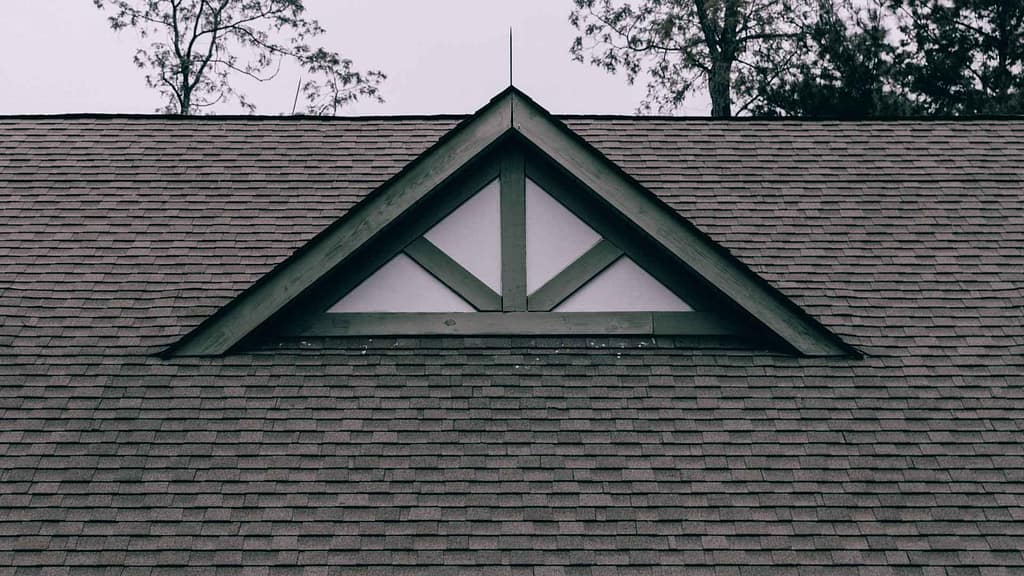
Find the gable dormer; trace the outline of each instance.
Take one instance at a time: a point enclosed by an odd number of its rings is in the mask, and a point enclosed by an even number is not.
[[[853,351],[727,252],[518,90],[509,88],[460,125],[349,212],[169,350],[172,355],[222,355],[257,333],[286,337],[404,335],[638,335],[731,336],[806,355],[845,355]]]

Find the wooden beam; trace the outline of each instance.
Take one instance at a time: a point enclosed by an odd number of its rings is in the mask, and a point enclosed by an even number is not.
[[[397,218],[418,203],[433,190],[447,182],[476,157],[500,140],[510,130],[512,91],[506,91],[439,141],[419,158],[386,183],[373,192],[351,211],[324,231],[165,353],[172,355],[217,355],[225,352],[314,285],[317,281],[376,236]]]
[[[550,311],[623,255],[623,251],[606,239],[603,239],[528,297],[528,310],[533,311]]]
[[[807,355],[848,355],[856,353],[729,254],[625,174],[616,166],[536,104],[517,93],[512,100],[514,128],[548,157],[619,212],[685,263],[694,271],[801,353]]]
[[[312,322],[302,328],[289,331],[286,335],[300,337],[414,335],[513,335],[536,336],[582,335],[653,335],[718,336],[735,334],[735,328],[711,315],[698,312],[576,312],[569,313],[515,312],[476,312],[472,313],[325,313],[316,316]]]
[[[652,332],[656,335],[735,335],[746,336],[732,323],[715,314],[696,312],[675,313],[663,312],[652,313],[653,328]]]
[[[459,264],[426,238],[420,237],[407,246],[404,252],[439,280],[468,302],[479,311],[501,311],[501,297],[485,284]]]
[[[521,149],[517,145],[508,149],[501,162],[501,179],[500,202],[502,277],[502,311],[525,311],[527,307],[526,276],[526,247],[525,228],[526,224],[525,205],[525,183],[524,160]]]

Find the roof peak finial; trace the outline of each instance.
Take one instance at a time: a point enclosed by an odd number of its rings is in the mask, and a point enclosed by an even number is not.
[[[510,87],[514,85],[513,80],[513,28],[514,27],[510,26],[509,31],[509,85]]]

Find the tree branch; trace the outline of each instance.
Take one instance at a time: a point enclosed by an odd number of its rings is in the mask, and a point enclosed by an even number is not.
[[[193,108],[206,107],[232,98],[246,109],[254,109],[243,94],[232,88],[232,82],[243,77],[265,82],[279,75],[284,58],[294,58],[303,67],[315,66],[317,74],[325,75],[323,86],[331,90],[332,94],[319,94],[331,111],[360,95],[377,95],[377,85],[384,76],[378,73],[361,74],[352,70],[350,61],[323,49],[311,50],[306,41],[325,32],[316,20],[304,18],[303,0],[91,0],[100,9],[110,7],[113,15],[106,19],[115,31],[131,26],[144,38],[150,39],[148,48],[139,51],[134,60],[137,66],[147,71],[146,82],[169,100],[166,110],[172,111],[176,104],[179,112],[187,115]],[[314,61],[321,52],[332,57]]]
[[[694,0],[694,3],[700,27],[705,38],[705,44],[709,50],[709,52],[713,61],[717,60],[719,52],[718,38],[710,21],[704,0]]]
[[[211,59],[217,45],[217,35],[215,31],[210,39],[206,54],[204,55],[203,60],[196,73],[196,78],[194,86],[199,83]],[[223,11],[227,6],[230,0],[224,0],[218,9],[212,14],[213,22],[213,29],[217,31]]]

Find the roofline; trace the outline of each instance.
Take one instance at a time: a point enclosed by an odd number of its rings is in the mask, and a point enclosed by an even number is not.
[[[563,120],[583,119],[630,120],[647,120],[693,122],[728,123],[768,122],[773,123],[798,122],[837,122],[850,123],[883,122],[930,122],[934,121],[951,122],[964,122],[1005,120],[1024,121],[1024,114],[1012,115],[918,116],[883,116],[861,117],[819,116],[746,116],[722,118],[718,117],[682,115],[634,115],[612,114],[552,114],[553,117]]]
[[[292,115],[202,115],[158,114],[124,113],[58,113],[56,114],[26,114],[0,115],[0,120],[74,120],[79,119],[108,120],[123,119],[156,120],[179,122],[211,122],[244,120],[267,121],[288,121],[299,122],[303,121],[322,122],[362,120],[372,121],[377,120],[462,120],[473,114],[374,115],[334,116]]]
[[[197,115],[122,113],[57,113],[53,114],[0,114],[0,121],[9,120],[157,120],[171,122],[221,122],[230,121],[327,122],[376,121],[411,121],[438,120],[461,121],[475,115],[470,113],[352,115],[348,116],[279,115]],[[647,115],[570,113],[566,114],[552,114],[554,118],[562,119],[653,121],[720,123],[748,123],[757,122],[778,123],[797,122],[820,123],[848,123],[913,122],[918,123],[939,122],[968,123],[982,121],[1024,121],[1024,114],[1014,115],[964,115],[845,117],[823,116],[789,116],[783,117],[747,116],[723,118],[704,116],[680,115]]]

